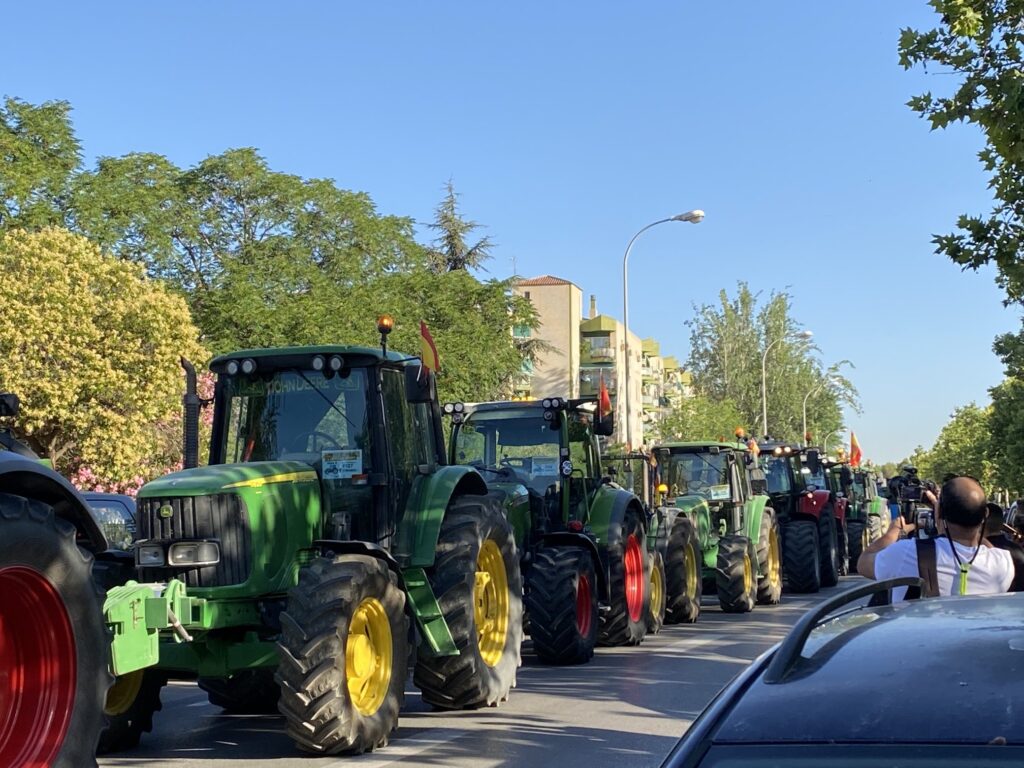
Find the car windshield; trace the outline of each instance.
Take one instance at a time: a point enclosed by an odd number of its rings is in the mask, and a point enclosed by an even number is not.
[[[470,414],[458,427],[454,436],[455,444],[454,458],[457,463],[495,470],[509,470],[523,483],[542,494],[559,481],[560,431],[552,428],[552,422],[544,419],[539,411],[514,410],[501,411],[483,411]]]
[[[710,500],[727,500],[731,497],[726,451],[715,454],[696,451],[671,451],[662,453],[659,461],[660,467],[660,481],[668,486],[668,497],[676,497],[688,495],[699,495]]]
[[[366,395],[366,370],[353,368],[334,375],[293,370],[275,372],[271,375],[255,377],[228,377],[224,379],[223,401],[225,405],[224,455],[226,463],[278,460],[296,460],[319,466],[320,461],[329,461],[332,468],[342,467],[346,477],[367,473],[370,455]]]

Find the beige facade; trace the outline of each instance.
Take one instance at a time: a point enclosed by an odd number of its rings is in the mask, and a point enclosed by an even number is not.
[[[580,340],[580,324],[582,316],[582,290],[569,281],[548,275],[517,281],[513,287],[515,293],[530,300],[538,315],[540,327],[531,334],[545,342],[552,348],[541,352],[532,368],[527,368],[516,391],[516,397],[539,398],[558,396],[573,398],[579,396]],[[513,329],[516,336],[531,337],[530,329]]]
[[[602,378],[609,392],[614,412],[615,430],[612,440],[618,443],[627,443],[626,414],[626,398],[629,397],[629,410],[633,447],[639,447],[643,439],[642,370],[642,342],[636,334],[629,332],[627,346],[624,326],[616,319],[606,315],[597,315],[584,321],[580,327],[582,342],[580,377],[581,396],[598,395]],[[627,348],[629,356],[629,391],[625,392]]]

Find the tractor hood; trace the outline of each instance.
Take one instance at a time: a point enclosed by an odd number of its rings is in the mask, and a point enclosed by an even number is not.
[[[702,508],[705,510],[709,509],[707,500],[703,497],[698,495],[677,496],[674,501],[674,506],[687,512],[692,512]]]
[[[208,495],[236,489],[260,487],[273,484],[318,482],[318,476],[311,466],[302,462],[286,461],[269,461],[240,464],[214,465],[188,469],[166,475],[143,486],[138,493],[138,498],[153,498]]]

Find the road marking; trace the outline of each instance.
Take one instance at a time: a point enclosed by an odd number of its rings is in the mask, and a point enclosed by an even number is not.
[[[450,742],[467,734],[469,730],[436,728],[418,732],[414,735],[393,741],[385,748],[386,752],[382,754],[369,753],[356,757],[350,757],[338,762],[330,764],[327,768],[342,768],[354,766],[361,768],[384,768],[443,744]]]

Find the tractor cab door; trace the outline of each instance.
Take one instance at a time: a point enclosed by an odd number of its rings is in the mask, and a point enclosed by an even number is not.
[[[600,485],[600,455],[597,442],[597,438],[587,415],[571,412],[565,412],[568,449],[568,459],[571,463],[571,472],[568,478],[567,488],[568,518],[585,522],[589,520],[591,505]]]

